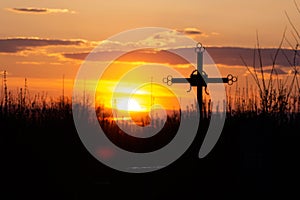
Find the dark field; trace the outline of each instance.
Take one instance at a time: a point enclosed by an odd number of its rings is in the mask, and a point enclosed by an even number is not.
[[[226,123],[219,141],[209,155],[202,159],[197,158],[198,153],[209,119],[202,119],[201,128],[193,144],[183,156],[168,167],[154,172],[142,174],[132,174],[115,171],[103,165],[89,154],[79,139],[73,121],[70,103],[50,105],[33,108],[16,106],[7,111],[3,106],[0,110],[0,125],[1,171],[0,175],[1,186],[0,193],[1,199],[110,199],[118,197],[124,199],[185,199],[217,198],[234,197],[241,199],[252,197],[257,198],[281,195],[288,196],[295,192],[297,185],[296,173],[300,170],[296,166],[298,158],[299,146],[300,113],[264,113],[246,112],[227,115]]]

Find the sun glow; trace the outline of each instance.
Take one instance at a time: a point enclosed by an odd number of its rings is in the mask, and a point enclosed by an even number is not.
[[[170,53],[163,52],[163,56],[158,54],[157,50],[145,49],[147,50],[138,50],[133,52],[127,53],[123,55],[113,62],[106,66],[105,72],[101,76],[101,80],[98,81],[96,92],[96,107],[102,108],[102,113],[101,117],[112,116],[114,120],[127,120],[131,119],[137,123],[140,123],[144,125],[151,121],[150,118],[163,118],[167,114],[173,115],[174,110],[180,110],[180,104],[177,97],[182,91],[184,96],[180,100],[185,101],[186,91],[177,86],[174,90],[170,90],[167,86],[162,83],[163,77],[171,71],[160,63],[172,63],[176,58],[181,63],[186,63],[186,61],[179,57]],[[151,64],[139,66],[141,60]],[[180,70],[186,70],[190,71],[192,69],[180,68]],[[166,110],[161,113],[161,109]]]
[[[137,112],[141,112],[146,110],[142,108],[138,101],[132,98],[126,99],[128,98],[124,98],[120,100],[119,100],[116,105],[116,108],[119,110],[133,112],[131,111]]]

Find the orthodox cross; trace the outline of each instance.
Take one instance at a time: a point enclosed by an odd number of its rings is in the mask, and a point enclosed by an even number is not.
[[[203,101],[203,87],[205,87],[205,92],[208,83],[227,83],[228,85],[232,85],[233,83],[237,81],[237,77],[234,76],[230,74],[227,77],[223,78],[208,78],[208,76],[203,70],[203,54],[205,50],[201,43],[198,43],[195,49],[195,50],[197,54],[197,69],[192,72],[189,78],[174,78],[170,75],[163,79],[163,82],[170,86],[174,83],[187,83],[187,81],[190,85],[190,89],[187,91],[189,92],[193,86],[197,87],[197,99],[199,106],[200,115],[200,119],[203,119],[202,107]]]

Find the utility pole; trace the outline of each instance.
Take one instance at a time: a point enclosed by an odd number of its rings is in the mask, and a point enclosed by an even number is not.
[[[8,99],[7,84],[7,73],[5,70],[3,76],[4,90],[4,112],[7,113],[8,109]]]
[[[64,106],[65,102],[64,99],[65,94],[64,96],[64,90],[65,84],[64,86],[65,82],[64,84],[65,75],[63,73],[62,82],[62,102],[61,103],[63,108]]]

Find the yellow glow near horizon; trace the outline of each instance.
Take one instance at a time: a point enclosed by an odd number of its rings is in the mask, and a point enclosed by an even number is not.
[[[138,50],[123,55],[116,60],[106,69],[98,83],[96,97],[96,106],[102,105],[106,108],[111,109],[117,109],[118,111],[149,112],[154,104],[159,104],[167,110],[179,109],[179,104],[177,98],[172,91],[169,90],[162,82],[163,76],[169,72],[164,73],[164,69],[161,64],[155,64],[163,62],[169,63],[172,61],[176,60],[181,63],[187,62],[178,56],[168,52],[159,52],[154,49],[147,49],[147,54],[144,50]],[[137,70],[141,67],[139,62],[135,62],[138,60],[145,60],[150,64],[141,70]],[[183,70],[191,71],[192,70],[188,68]]]
[[[138,101],[132,98],[128,99],[124,98],[122,99],[118,102],[117,103],[116,108],[119,110],[127,111],[132,112],[132,111],[136,112],[140,112],[146,110],[142,108]]]
[[[112,81],[104,81],[100,86],[98,85],[96,96],[96,107],[102,105],[106,108],[111,109],[116,109],[120,111],[149,112],[154,104],[159,104],[167,110],[177,110],[180,106],[177,97],[173,93],[173,92],[166,87],[162,85],[149,83],[140,87],[135,90],[131,88],[118,88],[118,90],[113,90],[116,88],[111,88]],[[115,81],[114,84],[117,85],[118,81]]]

